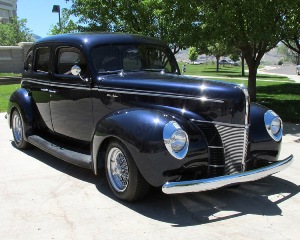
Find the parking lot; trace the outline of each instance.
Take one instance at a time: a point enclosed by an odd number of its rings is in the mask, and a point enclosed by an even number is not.
[[[300,231],[300,126],[293,124],[285,124],[283,145],[280,159],[287,157],[290,153],[294,154],[294,162],[292,166],[280,173],[253,183],[244,184],[237,188],[227,188],[200,193],[176,195],[164,195],[160,189],[153,189],[150,194],[145,200],[135,203],[125,203],[116,199],[110,191],[103,172],[100,176],[94,176],[92,172],[66,163],[36,148],[25,151],[16,150],[11,132],[4,117],[4,113],[0,113],[0,159],[1,163],[0,176],[0,239],[6,240],[11,239],[44,239],[169,239],[299,239]]]

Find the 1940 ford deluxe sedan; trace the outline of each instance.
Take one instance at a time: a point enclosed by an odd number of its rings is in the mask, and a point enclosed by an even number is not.
[[[7,112],[7,116],[17,148],[23,149],[33,145],[61,159],[82,167],[91,169],[95,174],[99,174],[101,168],[105,168],[107,179],[112,191],[118,198],[128,201],[132,201],[142,198],[148,193],[150,186],[161,187],[164,193],[171,194],[204,191],[255,180],[268,176],[282,170],[290,165],[293,159],[292,155],[283,160],[278,160],[282,138],[282,122],[279,116],[271,110],[250,102],[247,89],[240,85],[183,76],[171,51],[166,44],[157,39],[136,35],[105,33],[82,33],[52,36],[42,39],[35,43],[28,53],[24,65],[21,87],[11,95]]]

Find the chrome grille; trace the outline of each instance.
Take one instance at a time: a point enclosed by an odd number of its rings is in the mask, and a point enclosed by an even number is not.
[[[233,174],[235,173],[244,171],[245,158],[247,154],[248,134],[248,127],[242,127],[230,126],[215,124],[215,128],[216,127],[221,137],[223,143],[225,159],[225,169],[224,171],[225,175]]]

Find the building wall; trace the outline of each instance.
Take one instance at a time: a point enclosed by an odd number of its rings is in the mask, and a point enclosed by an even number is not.
[[[21,42],[16,46],[0,46],[0,72],[3,73],[21,73],[23,69],[23,66],[24,60],[29,49],[33,43],[31,42]]]
[[[17,15],[17,0],[0,0],[0,22],[4,23],[8,22],[9,18],[12,17],[16,17]]]

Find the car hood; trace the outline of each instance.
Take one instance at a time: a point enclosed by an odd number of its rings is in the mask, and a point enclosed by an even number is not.
[[[247,104],[247,99],[245,95],[245,91],[241,85],[217,81],[208,80],[196,77],[184,76],[163,73],[149,72],[126,73],[113,74],[99,77],[99,88],[106,91],[129,95],[135,95],[135,99],[139,98],[135,105],[140,105],[161,108],[166,107],[170,110],[175,111],[184,111],[186,115],[190,114],[189,118],[198,118],[211,121],[218,121],[239,124],[244,124],[245,120]]]

